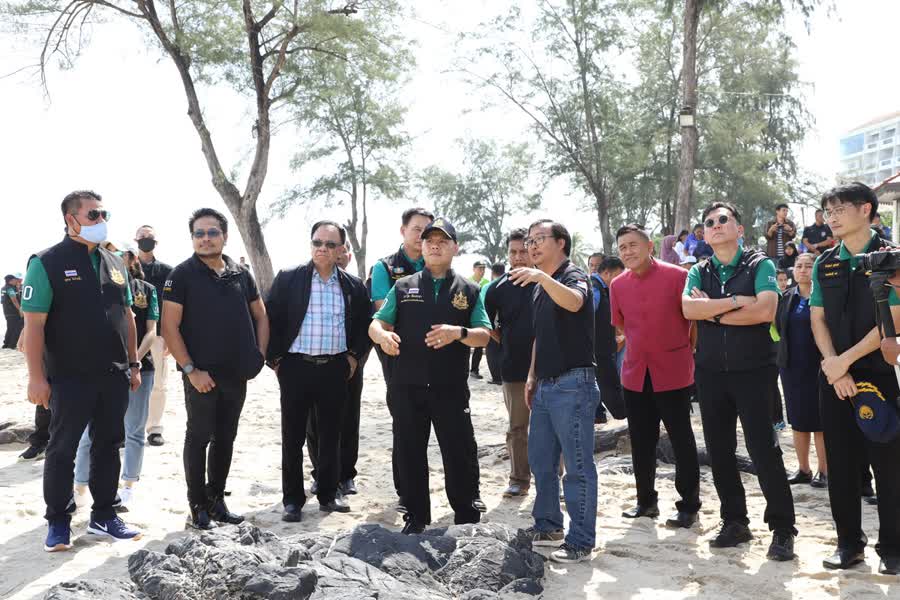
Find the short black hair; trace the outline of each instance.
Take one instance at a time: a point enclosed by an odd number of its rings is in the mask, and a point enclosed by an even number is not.
[[[405,210],[402,214],[402,225],[406,226],[414,216],[422,216],[427,218],[433,221],[435,217],[433,213],[424,208],[420,207],[416,207]]]
[[[699,229],[703,229],[703,223],[698,223],[694,225],[691,230],[692,232],[697,230],[699,227]]]
[[[819,209],[816,209],[814,214],[824,213],[824,210],[821,208],[817,208]]]
[[[499,262],[492,265],[491,270],[492,275],[499,276],[503,275],[506,271],[506,267],[504,263]]]
[[[775,212],[783,208],[785,209],[789,209],[789,208],[788,204],[781,202],[783,203],[778,203],[774,208]]]
[[[332,220],[322,220],[317,222],[312,226],[310,236],[311,240],[318,228],[325,226],[332,226],[336,228],[339,232],[340,242],[342,245],[346,244],[346,231],[344,227],[338,223]]]
[[[74,191],[65,196],[60,205],[62,215],[73,214],[77,212],[81,207],[82,200],[91,200],[102,201],[101,195],[89,190],[77,190],[79,191]]]
[[[858,207],[867,203],[871,204],[871,211],[869,215],[870,222],[874,219],[874,215],[878,214],[878,206],[879,202],[877,196],[874,191],[865,184],[858,181],[832,188],[823,194],[821,200],[821,206],[823,209],[830,203],[849,203]]]
[[[528,234],[527,230],[523,228],[516,228],[509,232],[508,236],[507,234],[505,245],[508,246],[511,241],[524,241]]]
[[[776,271],[776,277],[779,275],[783,275],[787,276],[788,274],[786,270],[781,268],[777,268]]]
[[[712,203],[703,210],[702,219],[705,221],[708,215],[712,212],[718,209],[724,209],[729,211],[732,215],[737,223],[741,225],[741,216],[737,208],[732,203],[718,201]]]
[[[201,218],[208,217],[214,217],[218,222],[223,234],[227,234],[228,230],[228,221],[224,214],[212,208],[202,208],[195,211],[189,219],[189,231],[193,234],[195,221]]]
[[[556,240],[564,240],[564,246],[563,250],[565,255],[569,258],[571,250],[572,242],[570,234],[564,225],[551,219],[541,219],[534,222],[529,226],[528,231],[529,234],[534,227],[546,224],[550,225],[552,237]]]
[[[616,235],[617,242],[619,238],[630,233],[636,233],[646,241],[650,241],[650,238],[643,225],[633,223],[624,225],[617,230]]]
[[[601,263],[606,256],[601,252],[593,252],[588,258],[588,260],[599,257],[601,261]]]
[[[598,271],[601,273],[608,271],[617,270],[625,270],[624,264],[620,258],[616,256],[606,256],[598,267]]]
[[[681,240],[679,239],[683,236],[689,235],[691,233],[688,230],[684,229],[679,232],[679,233],[676,237],[676,239]]]

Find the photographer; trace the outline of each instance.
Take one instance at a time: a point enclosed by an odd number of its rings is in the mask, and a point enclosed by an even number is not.
[[[821,424],[823,428],[829,474],[829,497],[838,538],[838,547],[834,555],[822,561],[825,567],[831,569],[845,569],[863,561],[867,540],[861,525],[861,483],[859,467],[867,453],[873,467],[879,495],[879,541],[875,549],[881,558],[879,572],[883,574],[900,574],[900,474],[896,467],[900,459],[900,436],[886,442],[875,442],[865,437],[856,422],[855,402],[863,382],[869,387],[875,387],[883,398],[894,400],[900,390],[893,369],[875,354],[880,345],[876,308],[866,271],[857,268],[857,254],[872,252],[892,245],[869,226],[877,210],[878,200],[874,192],[861,182],[833,188],[822,196],[822,206],[831,229],[842,241],[840,245],[824,251],[814,265],[810,300],[813,335],[823,358],[819,383]],[[892,289],[888,298],[894,322],[900,322],[900,300]]]

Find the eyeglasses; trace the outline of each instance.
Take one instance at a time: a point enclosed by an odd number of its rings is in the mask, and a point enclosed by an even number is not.
[[[527,238],[523,241],[526,248],[533,246],[541,245],[549,236],[543,235],[539,235],[532,238]]]
[[[337,242],[329,241],[325,241],[315,239],[311,241],[312,246],[316,248],[320,248],[324,246],[329,250],[333,250],[340,246],[341,244]]]
[[[192,235],[196,239],[201,239],[208,236],[211,240],[219,237],[222,235],[222,231],[215,228],[211,228],[207,230],[199,229],[195,230]]]
[[[847,207],[842,205],[838,205],[832,209],[826,209],[824,212],[826,218],[837,217],[842,217],[846,213]]]
[[[96,209],[92,209],[87,212],[87,218],[91,221],[95,221],[102,217],[104,221],[109,221],[111,217],[111,213],[106,210]]]
[[[713,228],[716,224],[723,225],[729,222],[732,218],[727,215],[720,215],[715,219],[710,218],[705,221],[704,224],[706,228]]]

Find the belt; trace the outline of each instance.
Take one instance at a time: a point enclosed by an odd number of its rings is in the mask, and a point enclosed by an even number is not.
[[[306,362],[317,365],[324,365],[336,359],[344,357],[347,353],[343,353],[332,355],[311,355],[300,353],[293,353],[289,356],[294,356]]]

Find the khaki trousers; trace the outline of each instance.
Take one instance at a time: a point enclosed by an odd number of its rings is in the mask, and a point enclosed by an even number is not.
[[[168,358],[164,353],[165,342],[162,337],[157,336],[151,347],[151,354],[155,370],[154,382],[150,397],[146,430],[147,434],[162,433],[163,429],[161,422],[166,403],[166,387],[168,375]]]
[[[530,413],[525,401],[525,382],[504,382],[502,386],[505,403],[509,416],[509,423],[506,438],[507,449],[510,457],[511,467],[509,481],[510,485],[517,484],[527,489],[530,485],[531,476],[528,459],[528,429]]]

